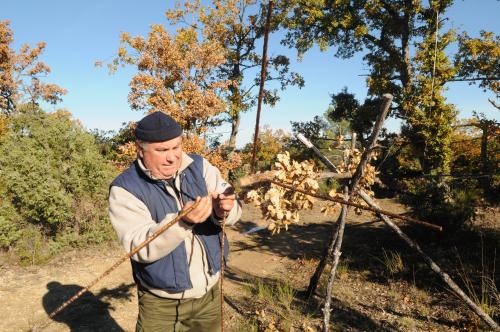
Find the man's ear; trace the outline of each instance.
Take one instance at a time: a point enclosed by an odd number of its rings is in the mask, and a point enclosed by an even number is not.
[[[136,144],[136,148],[138,156],[141,158],[143,158],[143,149],[139,143],[139,142],[134,143]]]

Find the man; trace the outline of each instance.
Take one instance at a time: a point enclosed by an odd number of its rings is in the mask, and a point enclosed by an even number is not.
[[[182,129],[171,117],[161,112],[155,112],[140,120],[135,131],[138,155],[134,164],[115,179],[110,186],[109,209],[111,221],[119,240],[128,252],[136,247],[157,229],[172,220],[182,211],[198,202],[197,207],[131,258],[133,275],[138,286],[139,310],[136,331],[220,331],[220,297],[218,285],[220,266],[220,224],[225,216],[227,226],[233,224],[241,217],[241,206],[235,199],[234,191],[221,176],[220,171],[200,156],[185,154],[182,149]],[[226,238],[224,254],[228,251]]]

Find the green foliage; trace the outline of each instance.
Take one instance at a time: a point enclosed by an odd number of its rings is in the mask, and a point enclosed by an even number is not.
[[[2,216],[0,216],[0,247],[4,247],[7,248],[9,247],[18,240],[21,236],[21,232],[17,227],[17,225],[9,220]]]
[[[383,247],[383,259],[382,261],[388,272],[391,276],[404,271],[405,268],[404,263],[401,256],[398,252],[391,251],[387,252]]]
[[[6,135],[0,137],[1,170],[0,189],[4,195],[0,207],[0,212],[3,219],[2,227],[9,230],[6,241],[1,243],[1,247],[9,247],[17,241],[19,255],[23,261],[30,257],[32,263],[44,261],[45,253],[37,260],[38,253],[48,251],[47,255],[57,250],[50,249],[47,244],[49,240],[57,241],[70,233],[76,234],[79,241],[95,239],[91,242],[100,242],[111,237],[111,232],[102,225],[110,224],[106,219],[106,205],[107,187],[114,174],[114,169],[101,155],[92,135],[86,132],[79,124],[72,120],[69,112],[59,111],[50,114],[31,107],[24,107],[12,115],[10,128]],[[45,243],[47,247],[42,250],[40,243]],[[17,231],[23,231],[20,238]],[[66,241],[69,245],[75,241]]]
[[[405,181],[406,189],[401,196],[403,202],[413,207],[413,213],[424,220],[443,226],[444,230],[452,232],[463,226],[474,214],[474,207],[477,203],[480,197],[480,190],[465,186],[459,181],[446,181],[442,178],[438,177],[422,177]]]
[[[458,76],[464,78],[483,78],[482,80],[470,81],[470,84],[477,84],[486,91],[489,90],[494,93],[496,99],[500,99],[500,63],[499,59],[500,55],[500,37],[491,32],[481,31],[480,38],[471,38],[466,32],[459,36],[459,50],[455,57],[455,66],[459,69]],[[489,100],[493,105],[500,109],[500,107],[494,100]]]
[[[288,311],[292,311],[292,304],[295,297],[296,292],[294,288],[289,284],[284,282],[280,282],[275,285],[270,285],[265,283],[258,279],[255,284],[252,285],[249,290],[252,294],[256,295],[258,299],[266,303],[271,303],[279,306]]]
[[[412,90],[407,95],[403,105],[404,109],[413,110],[407,113],[407,121],[402,131],[404,135],[410,139],[418,155],[422,170],[424,174],[435,173],[448,174],[450,169],[451,154],[450,143],[452,131],[451,125],[455,120],[457,113],[453,105],[447,104],[443,94],[445,90],[444,84],[455,76],[455,70],[451,65],[445,53],[445,49],[454,38],[454,31],[449,31],[438,38],[437,43],[435,34],[428,35],[419,45],[415,57],[415,68],[417,75],[408,90]],[[430,18],[428,23],[435,23]]]
[[[22,231],[22,236],[16,244],[15,251],[20,260],[21,265],[27,266],[31,265],[37,265],[45,263],[51,256],[49,247],[46,239],[38,228],[32,225],[27,225]]]
[[[454,77],[455,73],[454,69],[450,64],[444,51],[454,37],[453,30],[436,37],[436,27],[438,20],[452,4],[452,0],[425,1],[333,1],[326,7],[324,1],[314,0],[286,2],[286,8],[290,12],[284,24],[289,31],[285,43],[296,48],[301,55],[316,44],[323,50],[334,46],[338,57],[348,58],[361,51],[366,52],[364,59],[369,69],[367,84],[371,102],[365,103],[364,108],[347,94],[334,95],[333,105],[340,104],[339,118],[352,118],[355,122],[353,129],[363,132],[369,123],[363,120],[370,118],[375,110],[376,99],[386,92],[394,95],[394,113],[406,121],[406,134],[411,140],[419,157],[424,172],[447,172],[451,153],[448,144],[455,112],[451,105],[446,104],[442,95],[444,83]]]
[[[330,109],[328,110],[327,115],[328,119],[336,122],[345,121],[349,122],[351,130],[356,133],[359,141],[363,144],[370,133],[380,109],[381,100],[378,98],[366,99],[362,105],[355,97],[354,95],[348,92],[347,88],[344,88],[340,93],[331,95],[332,100]]]

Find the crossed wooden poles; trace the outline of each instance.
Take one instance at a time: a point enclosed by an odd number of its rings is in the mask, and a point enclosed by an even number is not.
[[[395,215],[386,211],[382,211],[373,199],[368,196],[362,189],[357,188],[366,166],[370,161],[372,152],[376,147],[377,140],[384,121],[388,113],[393,97],[390,93],[383,96],[383,102],[371,135],[366,145],[360,161],[348,184],[344,186],[344,201],[335,200],[328,197],[319,197],[321,198],[335,201],[343,203],[341,212],[336,223],[335,230],[331,235],[328,244],[325,249],[321,260],[314,274],[311,278],[307,293],[309,297],[315,292],[319,280],[328,260],[332,260],[324,309],[324,331],[329,332],[330,308],[331,304],[332,292],[336,271],[341,254],[341,249],[346,220],[347,211],[349,205],[355,205],[350,201],[350,197],[358,195],[367,203],[384,223],[388,226],[420,256],[429,266],[455,293],[474,312],[495,331],[500,331],[499,325],[473,301],[469,298],[451,278],[448,274],[441,269],[428,255],[395,224],[389,219],[388,215],[402,219],[400,215]],[[308,147],[314,151],[331,171],[336,172],[336,167],[313,145],[302,136],[298,138]],[[270,180],[273,183],[292,190],[298,191],[297,189],[280,183],[276,181]],[[420,223],[428,227],[437,227],[426,223],[406,218],[406,220]],[[350,174],[346,175],[338,175],[337,178],[349,178]],[[354,136],[351,145],[354,149],[355,140]],[[309,195],[318,197],[319,195],[309,193]]]

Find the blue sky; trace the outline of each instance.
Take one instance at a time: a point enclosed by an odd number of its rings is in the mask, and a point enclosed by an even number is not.
[[[144,35],[149,31],[149,26],[154,23],[165,23],[165,10],[173,6],[174,1],[147,0],[142,2],[127,0],[98,0],[78,1],[56,0],[39,1],[31,0],[3,1],[0,16],[0,20],[9,19],[14,33],[14,48],[26,43],[33,45],[39,41],[47,41],[47,48],[41,58],[52,68],[52,72],[46,81],[60,85],[69,91],[62,103],[56,106],[66,108],[89,129],[117,130],[123,122],[140,119],[144,114],[130,110],[127,102],[128,84],[134,73],[133,68],[123,69],[110,77],[106,68],[96,68],[94,64],[96,60],[110,61],[119,46],[119,34],[124,31]],[[366,94],[365,77],[358,76],[367,72],[360,55],[348,60],[340,60],[333,57],[333,51],[319,52],[316,48],[307,53],[301,62],[297,62],[295,51],[279,45],[279,35],[271,34],[270,39],[269,54],[286,54],[292,59],[291,70],[298,72],[305,77],[306,85],[301,89],[292,87],[280,94],[281,100],[275,108],[263,107],[261,122],[275,128],[290,129],[290,121],[307,121],[326,111],[330,101],[330,94],[339,92],[345,85],[362,100]],[[497,16],[500,11],[500,2],[496,0],[457,0],[451,9],[447,12],[448,24],[473,36],[477,36],[480,30],[488,30],[500,35],[500,24]],[[456,105],[462,117],[470,117],[473,110],[484,112],[491,118],[500,119],[500,112],[494,109],[486,100],[492,94],[485,94],[479,88],[463,83],[450,83],[447,94],[448,100]],[[242,116],[242,123],[238,145],[242,145],[249,141],[252,135],[255,122],[255,109]],[[395,130],[399,127],[397,120],[388,120],[388,129]],[[227,127],[216,130],[220,132],[229,131]],[[55,109],[49,105],[48,110]]]

